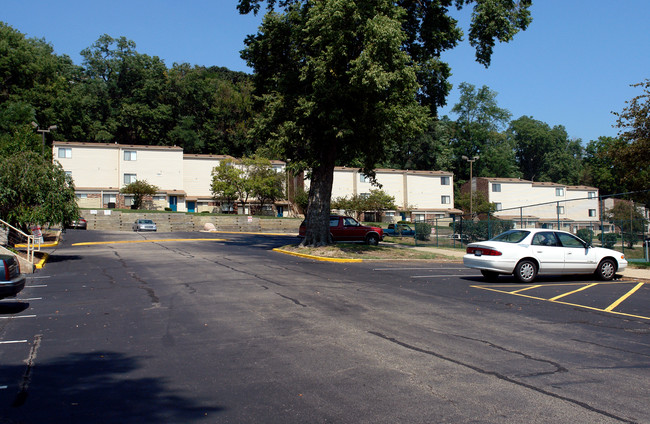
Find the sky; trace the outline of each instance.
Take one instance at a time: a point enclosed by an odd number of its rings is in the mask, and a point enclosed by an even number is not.
[[[615,128],[616,118],[612,112],[621,112],[627,101],[640,94],[642,90],[630,86],[650,77],[650,0],[533,0],[532,13],[533,21],[526,31],[518,33],[511,42],[496,44],[489,69],[475,62],[473,49],[466,39],[456,48],[443,54],[442,59],[451,65],[453,75],[450,80],[454,87],[441,114],[456,118],[450,111],[459,98],[458,85],[464,81],[481,88],[484,84],[498,94],[496,98],[499,106],[510,111],[513,119],[530,116],[551,126],[564,125],[571,139],[581,139],[584,144],[601,136],[616,136],[619,130]],[[75,63],[81,64],[80,51],[90,46],[104,33],[116,38],[123,36],[135,42],[138,53],[160,57],[169,68],[175,63],[208,66],[223,66],[235,71],[253,72],[240,57],[245,37],[256,32],[263,17],[237,14],[236,0],[116,0],[106,1],[84,0],[0,0],[0,19],[29,38],[43,38],[52,45],[56,54],[70,56]],[[454,9],[453,13],[467,34],[471,10],[464,9],[460,13]]]

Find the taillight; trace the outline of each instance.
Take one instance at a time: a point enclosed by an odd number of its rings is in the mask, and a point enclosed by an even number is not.
[[[475,255],[480,256],[486,255],[487,256],[501,256],[502,252],[493,249],[477,247],[469,247],[466,249],[466,253]]]
[[[6,261],[2,260],[0,260],[0,263],[4,270],[4,280],[7,281],[11,280],[10,272],[9,267]]]

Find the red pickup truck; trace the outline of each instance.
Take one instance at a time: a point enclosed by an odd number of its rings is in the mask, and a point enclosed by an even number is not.
[[[355,219],[351,217],[345,216],[332,215],[330,218],[330,230],[332,237],[335,242],[364,242],[371,245],[377,245],[379,241],[383,240],[383,231],[380,227],[365,226],[361,224]],[[299,229],[299,237],[304,237],[306,232],[306,227],[303,221]]]

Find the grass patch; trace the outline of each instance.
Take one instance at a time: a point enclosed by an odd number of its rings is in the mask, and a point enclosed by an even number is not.
[[[352,243],[337,243],[332,245],[321,247],[301,247],[298,245],[285,245],[280,249],[303,254],[331,258],[360,259],[385,260],[455,260],[458,258],[451,258],[444,255],[395,246],[388,246],[384,245],[374,246]]]

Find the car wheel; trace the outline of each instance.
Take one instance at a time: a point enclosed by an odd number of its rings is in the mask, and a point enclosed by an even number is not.
[[[537,273],[537,266],[533,261],[525,259],[519,262],[515,268],[514,276],[519,282],[524,283],[528,283],[532,282],[535,278]]]
[[[379,237],[375,234],[369,234],[366,238],[366,242],[368,245],[377,246],[379,242]]]
[[[616,265],[613,260],[609,259],[605,259],[601,261],[596,270],[596,275],[599,279],[607,281],[613,279],[616,271]]]
[[[484,278],[488,281],[496,281],[499,275],[497,272],[485,270],[481,270],[481,272]]]

